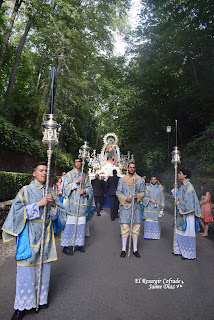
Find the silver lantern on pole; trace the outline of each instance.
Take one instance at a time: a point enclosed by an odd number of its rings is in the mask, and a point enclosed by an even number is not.
[[[171,154],[172,154],[172,161],[171,161],[174,165],[174,174],[175,172],[174,181],[174,196],[175,200],[174,213],[174,231],[173,248],[173,253],[175,254],[176,235],[176,224],[177,204],[177,186],[178,168],[178,164],[180,164],[181,163],[180,158],[180,151],[178,150],[177,141],[177,120],[175,120],[175,126],[176,140],[176,144],[174,148],[174,149]]]
[[[46,114],[46,121],[42,124],[43,132],[43,136],[42,143],[48,146],[47,155],[48,160],[47,163],[47,168],[46,185],[44,195],[46,197],[48,193],[50,177],[51,157],[53,152],[53,148],[58,144],[59,140],[59,134],[61,127],[54,119],[53,110],[54,90],[54,86],[55,68],[53,68],[51,73],[52,77],[51,92],[51,101],[50,114]],[[39,262],[38,285],[37,289],[36,306],[36,310],[38,313],[39,308],[41,288],[42,273],[43,261],[44,250],[45,238],[46,225],[47,209],[47,205],[46,205],[43,212],[42,219],[42,227],[41,242]]]

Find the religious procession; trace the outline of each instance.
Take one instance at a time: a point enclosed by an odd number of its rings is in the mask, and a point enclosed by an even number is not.
[[[55,187],[50,188],[50,166],[53,147],[58,143],[59,133],[59,126],[53,119],[53,113],[49,113],[47,122],[43,126],[44,132],[43,143],[48,144],[48,164],[42,161],[38,162],[33,169],[33,179],[30,184],[25,186],[18,192],[2,228],[3,232],[3,241],[7,242],[15,236],[17,248],[15,258],[17,262],[16,283],[16,290],[14,306],[15,311],[11,319],[22,319],[26,310],[36,310],[48,308],[48,299],[51,263],[57,259],[55,236],[61,239],[62,253],[71,257],[76,251],[85,252],[85,238],[90,235],[90,221],[95,213],[100,216],[104,206],[110,204],[110,216],[112,222],[119,218],[121,241],[121,258],[130,257],[131,253],[136,258],[142,257],[138,250],[138,239],[141,235],[141,226],[143,221],[144,227],[143,236],[145,240],[161,240],[161,227],[166,207],[164,189],[157,177],[153,175],[149,180],[136,174],[134,155],[123,157],[117,144],[118,138],[113,132],[105,135],[101,154],[96,156],[95,151],[91,158],[87,139],[90,127],[91,114],[88,123],[85,144],[80,148],[78,157],[74,157],[74,168],[68,172],[62,175]],[[196,233],[199,233],[199,219],[201,215],[201,209],[199,201],[193,186],[190,181],[191,173],[186,169],[177,170],[180,162],[180,153],[176,145],[172,153],[175,170],[175,179],[173,191],[174,201],[174,236],[172,240],[172,254],[180,256],[182,260],[191,260],[196,259]],[[85,162],[89,164],[88,174],[84,173]],[[177,177],[181,182],[181,188],[177,188]],[[100,159],[100,165],[96,162]]]
[[[1,0],[0,5],[0,131],[0,266],[0,319],[22,320],[71,320],[213,320],[213,290],[214,192],[213,137],[214,131],[213,56],[213,4],[211,0],[156,1],[152,0],[89,1]]]

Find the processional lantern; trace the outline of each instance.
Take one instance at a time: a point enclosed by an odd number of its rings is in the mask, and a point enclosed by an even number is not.
[[[171,154],[172,154],[172,161],[171,161],[174,165],[174,166],[178,167],[176,166],[181,163],[180,158],[180,151],[178,150],[177,141],[177,120],[175,120],[175,145],[174,149]]]
[[[54,89],[55,71],[55,67],[53,67],[51,71],[51,79],[52,77],[51,86],[51,94],[50,109],[50,113],[46,115],[46,122],[42,124],[43,132],[43,138],[42,140],[43,144],[48,145],[48,155],[51,151],[52,154],[52,147],[56,146],[58,144],[59,140],[59,133],[61,129],[61,127],[54,119],[53,109],[54,101]]]
[[[61,127],[54,119],[53,109],[54,99],[54,88],[55,70],[54,66],[51,71],[51,79],[52,77],[51,86],[51,96],[50,109],[50,113],[46,115],[46,122],[42,124],[43,132],[43,136],[42,143],[48,146],[47,155],[48,159],[47,164],[47,173],[46,180],[45,195],[46,197],[49,191],[50,172],[51,162],[51,158],[53,150],[53,147],[57,145],[59,141],[59,134]],[[42,274],[43,262],[44,250],[45,236],[46,224],[47,208],[47,204],[44,208],[42,218],[42,233],[41,238],[40,257],[39,261],[38,284],[37,288],[36,307],[36,312],[38,312],[40,303],[41,286]]]
[[[175,165],[177,165],[181,163],[180,158],[180,151],[179,151],[177,146],[175,146],[174,149],[171,154],[172,154],[172,158],[171,162]]]
[[[79,156],[82,160],[82,162],[86,162],[85,161],[89,162],[90,160],[90,148],[87,141],[85,141],[84,145],[81,146],[79,150]]]
[[[42,124],[43,132],[43,138],[42,140],[43,144],[53,147],[59,144],[59,133],[61,130],[61,125],[57,124],[57,123],[54,119],[54,115],[52,114],[47,114],[46,117],[46,122]]]
[[[181,163],[180,158],[180,151],[178,150],[177,141],[177,120],[175,120],[175,136],[176,134],[175,141],[175,145],[174,149],[171,154],[172,154],[172,161],[171,161],[174,165],[174,174],[175,172],[174,181],[174,196],[175,200],[174,213],[174,228],[173,251],[175,252],[173,252],[175,255],[176,241],[176,237],[177,219],[177,185],[178,163],[179,165]]]

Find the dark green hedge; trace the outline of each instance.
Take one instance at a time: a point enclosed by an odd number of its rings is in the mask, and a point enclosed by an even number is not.
[[[0,171],[0,179],[1,183],[0,188],[0,201],[4,201],[13,199],[21,188],[25,185],[30,183],[32,176],[31,174],[17,173],[8,172]]]
[[[0,136],[5,138],[0,139],[0,144],[3,148],[11,150],[15,152],[22,153],[28,155],[33,156],[38,159],[46,160],[47,156],[47,147],[43,145],[41,141],[33,139],[29,134],[22,130],[16,127],[11,123],[7,121],[4,117],[0,116]],[[64,153],[59,149],[58,153],[57,166],[63,168],[71,168],[73,165],[72,156]],[[53,152],[53,156],[52,158],[54,162],[55,156],[55,152]]]
[[[205,173],[212,174],[214,173],[214,160],[213,162],[214,156],[214,122],[213,122],[208,126],[207,126],[205,130],[197,136],[193,137],[193,139],[185,146],[184,153],[186,157],[185,161],[187,162],[189,169],[193,168],[198,171],[201,175]]]

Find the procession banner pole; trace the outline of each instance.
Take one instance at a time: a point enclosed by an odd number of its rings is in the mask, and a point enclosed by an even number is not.
[[[54,84],[55,72],[55,68],[52,68],[51,75],[52,79],[51,88],[51,95],[50,114],[46,115],[47,119],[45,123],[42,124],[43,130],[43,138],[42,143],[48,146],[47,155],[48,159],[47,166],[47,170],[46,185],[44,195],[45,198],[49,191],[50,172],[51,162],[51,158],[53,150],[53,147],[57,145],[59,140],[59,133],[61,126],[54,121],[53,107],[54,99]],[[42,275],[43,260],[44,252],[45,237],[46,227],[46,219],[48,206],[46,205],[43,212],[42,219],[42,226],[41,243],[40,250],[39,265],[38,282],[36,302],[36,312],[40,311],[39,310],[40,300],[41,287]]]
[[[175,202],[176,204],[178,199],[177,196],[177,189],[178,191],[177,184],[178,166],[181,162],[180,159],[180,151],[178,150],[177,141],[177,120],[175,120],[175,146],[173,151],[172,152],[172,161],[171,161],[174,165],[174,174],[175,172],[174,181],[174,196]],[[176,236],[177,218],[177,205],[175,205],[174,208],[174,227],[173,246],[173,253],[175,254]]]
[[[131,219],[130,231],[129,238],[128,256],[129,257],[130,257],[131,247],[132,233],[133,223],[134,207],[135,202],[135,198],[132,198],[132,204]],[[133,195],[135,194],[136,182],[136,171],[134,174],[133,180],[134,184],[133,189]]]
[[[81,176],[83,176],[83,173],[86,159],[88,162],[90,159],[90,148],[87,141],[89,133],[90,128],[90,124],[92,115],[90,114],[89,116],[87,128],[86,135],[86,139],[84,145],[83,144],[79,150],[79,156],[82,160]],[[81,195],[79,194],[78,198],[77,209],[75,219],[75,226],[73,244],[73,253],[75,250],[75,246],[77,230],[78,218],[79,214],[80,206]],[[80,185],[80,189],[81,191],[82,187],[83,184],[81,180]]]

